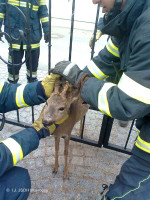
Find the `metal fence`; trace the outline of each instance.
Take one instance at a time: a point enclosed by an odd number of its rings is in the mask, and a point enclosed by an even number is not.
[[[86,115],[83,121],[83,128],[81,136],[79,136],[71,135],[71,140],[79,142],[97,147],[101,148],[102,147],[128,154],[131,154],[131,149],[133,144],[130,144],[130,140],[132,136],[132,132],[134,131],[134,120],[128,127],[128,129],[125,129],[126,133],[124,138],[123,141],[123,145],[120,145],[120,141],[119,143],[111,143],[111,136],[113,131],[113,127],[115,124],[113,119],[107,116],[103,115],[102,116],[102,123],[98,126],[100,126],[99,136],[98,140],[94,140],[84,137],[84,133],[85,133],[84,127],[86,122]],[[6,3],[4,3],[0,4],[0,6],[5,6],[6,8],[6,16],[9,20],[9,14],[8,10],[10,6],[13,6],[16,10],[16,12],[19,12],[23,17],[25,22],[27,39],[27,49],[28,55],[26,59],[29,59],[30,67],[30,76],[32,79],[32,64],[31,59],[32,61],[31,52],[30,30],[29,4],[29,0],[27,0],[27,16],[26,16],[20,11],[18,7],[14,5],[10,5],[7,0],[6,1]],[[16,120],[8,118],[6,118],[4,114],[1,114],[0,118],[1,124],[0,131],[3,128],[5,123],[11,124],[22,127],[26,128],[31,126],[32,125],[21,121],[20,120],[20,112],[22,112],[22,109],[16,111],[17,118]],[[72,0],[72,15],[70,21],[71,22],[70,27],[70,39],[69,48],[68,50],[69,54],[68,58],[71,62],[73,47],[72,49],[73,40],[74,26],[75,0]],[[51,40],[51,17],[52,19],[51,12],[51,0],[49,0],[49,25],[50,37],[48,47],[48,74],[50,74],[51,64],[51,45],[52,47]],[[12,23],[8,20],[9,24],[8,25],[8,29],[9,35],[3,32],[0,33],[0,35],[5,35],[9,38],[10,48],[13,54],[12,42],[15,38],[12,37],[10,29],[10,23]],[[100,6],[98,4],[97,8],[97,12],[96,15],[94,33],[94,40],[95,42],[97,26],[99,15]],[[6,64],[11,64],[13,68],[17,65],[13,63],[15,62],[10,63],[4,59],[0,56],[0,59]],[[95,43],[94,41],[92,48],[91,55],[91,59],[93,58],[94,54]],[[15,39],[18,40],[22,40],[24,35],[22,31],[20,29],[20,37]],[[31,112],[32,118],[32,122],[34,122],[34,107],[32,107]],[[120,134],[118,128],[114,131],[119,135]],[[135,136],[132,140],[132,143],[134,143]],[[26,60],[25,59],[21,65],[24,64]],[[91,108],[89,109],[93,110],[95,109]],[[130,146],[130,148],[127,147]]]

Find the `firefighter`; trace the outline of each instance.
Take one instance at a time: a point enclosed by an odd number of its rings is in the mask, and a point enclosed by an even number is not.
[[[102,35],[101,29],[104,27],[103,19],[101,16],[98,22],[96,34],[95,42],[99,40]],[[120,127],[127,127],[128,125],[128,121],[118,120],[118,123]],[[118,78],[116,79],[116,74],[115,77],[110,77],[106,78],[106,81],[110,81],[114,83],[114,81],[115,83],[117,79],[118,82]],[[89,44],[89,45],[92,50],[94,39],[94,33],[90,39]],[[110,36],[108,36],[108,39],[106,40],[108,40]]]
[[[107,115],[120,120],[132,120],[136,119],[136,126],[138,130],[138,134],[132,151],[132,156],[122,165],[120,172],[115,181],[109,188],[109,189],[102,198],[104,200],[150,200],[150,194],[149,190],[150,186],[150,77],[150,58],[149,54],[150,50],[150,0],[93,0],[93,3],[99,3],[105,13],[103,18],[104,22],[104,26],[102,30],[102,34],[107,34],[111,36],[106,45],[88,64],[82,71],[76,64],[70,63],[70,61],[64,61],[57,63],[52,72],[61,75],[75,86],[82,84],[81,96],[85,102],[94,106]],[[118,84],[104,81],[106,77],[115,76],[116,70],[121,74]],[[85,73],[89,73],[92,77],[88,78],[81,82],[81,78]],[[113,64],[115,68],[112,67]]]
[[[42,37],[42,33],[41,24],[43,29],[45,42],[47,43],[49,40],[49,23],[48,10],[46,4],[46,0],[29,0],[29,17],[27,14],[27,5],[28,7],[27,1],[21,0],[14,1],[8,0],[8,12],[6,10],[6,6],[1,4],[0,9],[0,28],[1,30],[3,20],[4,22],[4,32],[13,37],[11,42],[10,37],[6,36],[6,38],[9,44],[9,49],[8,62],[11,64],[8,64],[8,81],[11,83],[17,83],[19,79],[19,73],[24,54],[25,55],[27,70],[26,77],[27,75],[27,81],[30,82],[37,81],[37,71],[40,53],[40,41]],[[16,8],[16,7],[20,9],[27,19],[30,24],[28,28],[26,25],[25,20],[23,16]],[[14,40],[19,38],[20,34],[19,30],[22,30],[24,34],[23,40]],[[29,42],[28,35],[30,35],[31,45],[31,49],[28,43]],[[31,51],[31,55],[32,61],[29,60],[29,55],[30,49]],[[5,3],[5,0],[1,0],[0,3]],[[12,64],[19,64],[13,67]],[[30,65],[32,65],[32,70],[30,69]],[[33,76],[30,79],[30,73]],[[31,31],[29,32],[26,31]]]
[[[53,124],[46,129],[43,126],[42,122],[43,110],[38,119],[34,123],[31,128],[27,128],[19,132],[0,142],[0,200],[25,200],[28,198],[31,186],[30,176],[27,169],[22,168],[15,165],[27,155],[34,150],[38,148],[39,143],[40,139],[44,138],[48,136],[54,132],[55,128],[59,126],[60,123],[64,122],[65,118],[61,122],[57,122]],[[18,109],[22,107],[37,105],[43,103],[49,97],[53,90],[55,80],[61,76],[52,74],[46,77],[42,82],[38,82],[31,83],[24,85],[16,84],[12,84],[5,82],[0,82],[0,112],[5,113],[9,111]]]

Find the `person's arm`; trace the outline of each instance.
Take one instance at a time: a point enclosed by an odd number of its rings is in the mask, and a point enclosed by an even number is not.
[[[27,155],[38,147],[39,143],[39,138],[35,129],[31,128],[27,128],[19,132],[0,142],[0,175],[1,177],[4,173],[15,165]]]
[[[137,29],[132,34],[133,38],[130,38],[130,58],[127,64],[127,71],[124,72],[118,84],[109,83],[93,78],[89,78],[85,83],[82,89],[81,95],[84,101],[98,108],[104,113],[120,120],[131,120],[140,118],[150,113],[150,80],[149,76],[150,72],[150,58],[149,54],[150,48],[150,39],[149,35],[150,31],[150,27],[148,25],[149,21],[147,25],[142,23],[142,29],[140,24],[136,24]]]
[[[49,41],[49,18],[48,9],[46,4],[46,0],[39,0],[39,7],[38,14],[41,21],[42,26],[44,34],[44,39],[46,43]]]
[[[48,75],[42,82],[35,82],[27,84],[21,84],[23,85],[17,84],[12,84],[5,82],[0,82],[0,112],[3,113],[21,108],[21,107],[25,107],[37,105],[41,103],[45,102],[52,92],[54,87],[55,80],[60,77],[58,75],[50,74],[52,75]]]
[[[13,110],[14,110],[18,109],[22,107],[26,107],[40,104],[41,103],[45,102],[46,98],[46,96],[44,96],[44,91],[42,87],[39,85],[41,85],[40,82],[36,82],[28,84],[21,84],[23,85],[17,84],[12,84],[5,82],[0,82],[0,112],[3,113]],[[40,91],[37,90],[39,89]]]
[[[112,117],[117,119],[126,121],[140,118],[150,113],[150,80],[149,76],[150,72],[150,58],[149,54],[150,48],[150,39],[149,35],[150,31],[149,22],[145,23],[136,24],[137,29],[132,34],[132,39],[130,36],[130,55],[126,70],[123,74],[118,84],[113,84],[113,83],[100,80],[94,77],[90,77],[86,82],[80,83],[80,81],[85,74],[77,65],[69,62],[64,61],[57,64],[51,71],[61,75],[67,80],[75,86],[83,85],[81,92],[81,96],[85,102],[97,108],[104,113]],[[105,69],[103,64],[100,69],[102,69],[105,74]]]
[[[120,57],[118,48],[118,44],[115,38],[113,36],[112,38],[110,37],[105,47],[99,53],[99,54],[92,59],[83,70],[83,72],[90,74],[91,76],[95,76],[97,78],[101,80],[103,80],[108,77],[110,76],[114,76],[116,73],[116,72],[114,68],[115,66],[118,71],[119,71],[120,61]]]

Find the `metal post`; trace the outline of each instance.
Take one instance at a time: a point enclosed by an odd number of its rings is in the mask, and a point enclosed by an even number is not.
[[[71,61],[72,48],[73,38],[74,22],[74,18],[75,8],[75,0],[73,0],[72,5],[72,10],[71,23],[71,27],[70,36],[70,40],[69,53],[69,61]]]
[[[94,53],[95,43],[96,38],[97,26],[99,15],[100,5],[98,2],[97,11],[96,18],[94,31],[94,35],[92,47],[91,55],[91,59],[92,59],[95,52]]]
[[[51,66],[51,45],[52,47],[51,40],[51,0],[49,0],[49,37],[48,50],[48,74],[50,74]]]

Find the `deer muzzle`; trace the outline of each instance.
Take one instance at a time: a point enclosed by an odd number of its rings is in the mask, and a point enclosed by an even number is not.
[[[46,127],[51,126],[54,122],[50,120],[43,119],[42,122],[45,128]]]

